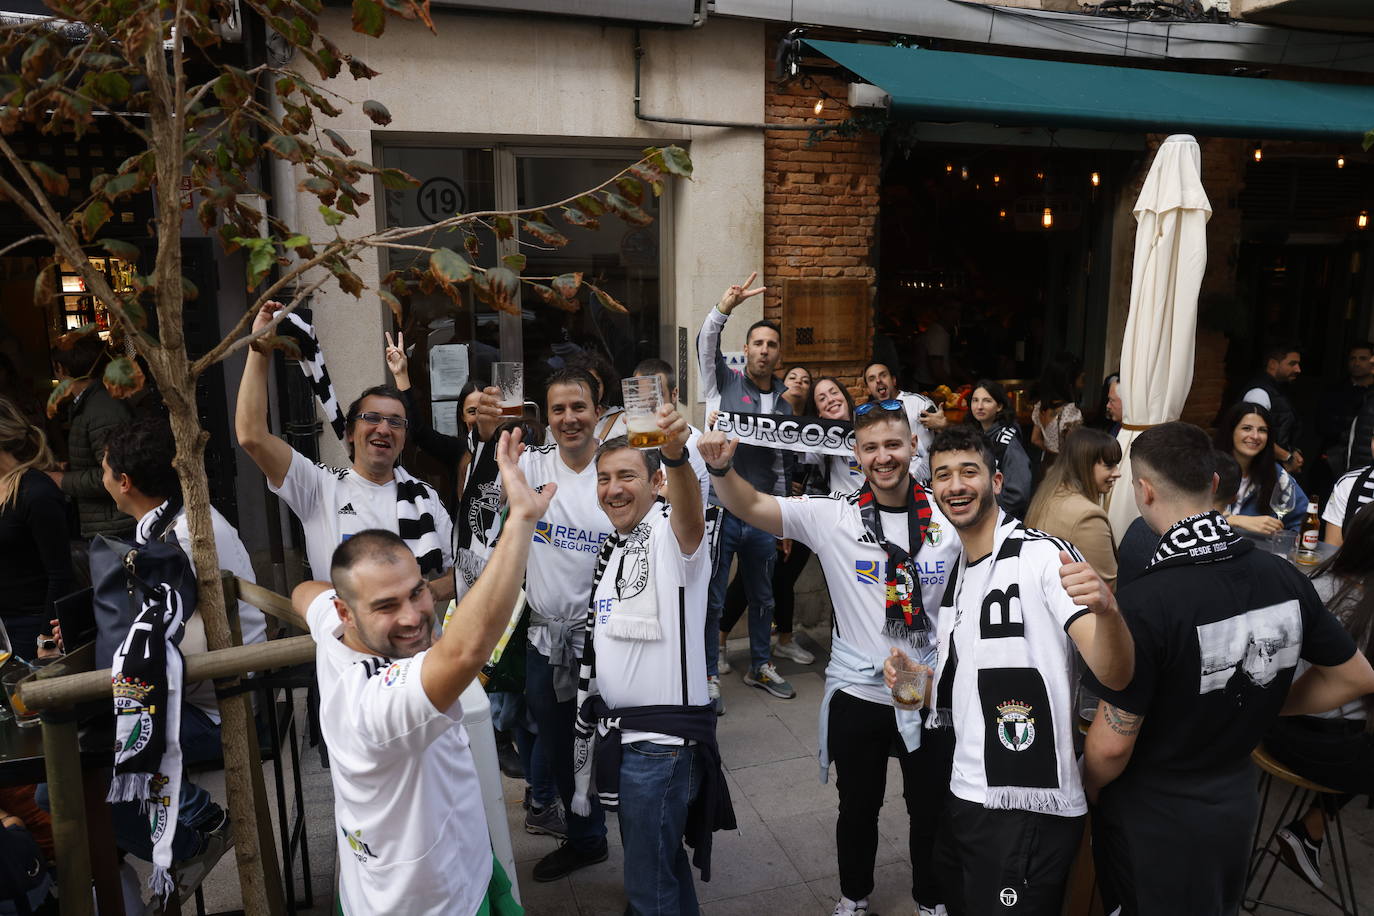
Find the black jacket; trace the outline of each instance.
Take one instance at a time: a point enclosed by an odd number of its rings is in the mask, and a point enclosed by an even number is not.
[[[127,404],[112,397],[98,380],[78,395],[71,408],[68,441],[69,468],[63,476],[61,490],[76,501],[82,538],[97,536],[131,537],[136,520],[118,511],[102,483],[102,462],[106,441],[114,429],[133,420]]]

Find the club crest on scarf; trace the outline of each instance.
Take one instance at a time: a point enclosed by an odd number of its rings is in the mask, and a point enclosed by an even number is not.
[[[120,724],[116,730],[123,737],[116,750],[116,763],[121,763],[137,755],[147,747],[153,736],[153,716],[156,712],[156,705],[149,702],[155,689],[152,684],[131,676],[121,676],[113,679],[114,710]],[[123,717],[135,717],[131,724],[122,722]]]
[[[623,600],[640,595],[644,591],[649,579],[649,548],[650,526],[640,523],[624,539],[624,549],[618,569],[615,582],[617,597]]]
[[[1035,741],[1035,719],[1030,714],[1032,710],[1029,705],[1017,700],[1010,700],[997,705],[997,735],[1001,744],[1007,749],[1016,752],[1027,750]]]
[[[888,556],[885,566],[885,617],[882,632],[885,637],[905,642],[913,648],[925,648],[931,644],[933,637],[929,617],[924,611],[913,554],[886,539],[879,522],[876,501],[869,483],[865,482],[856,499],[866,538],[878,544]],[[908,528],[908,542],[916,553],[929,537],[932,526],[932,509],[923,487],[911,480],[907,498],[906,521]],[[856,563],[856,575],[859,581],[874,581],[860,563]]]
[[[161,773],[156,773],[150,782],[150,794],[146,801],[151,841],[155,846],[161,838],[168,827],[171,802],[170,794],[166,791],[169,783],[168,777]]]

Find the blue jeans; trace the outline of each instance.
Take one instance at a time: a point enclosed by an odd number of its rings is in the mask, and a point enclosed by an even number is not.
[[[571,807],[574,786],[573,757],[573,743],[575,714],[575,699],[559,703],[554,692],[552,672],[549,659],[527,643],[526,682],[526,701],[538,727],[538,741],[552,769],[555,783],[564,806],[568,832],[568,843],[585,852],[606,847],[606,830],[603,812],[593,793],[591,800],[591,814],[585,817],[575,814]]]
[[[542,808],[552,804],[557,798],[557,789],[548,766],[547,758],[538,741],[538,735],[531,730],[532,720],[529,716],[524,693],[504,692],[493,692],[488,695],[491,702],[493,726],[498,730],[510,733],[521,760],[526,782],[530,789],[534,804]]]
[[[689,807],[699,792],[703,769],[699,750],[693,746],[665,746],[643,741],[624,746],[621,764],[619,822],[624,851],[624,879],[630,912],[638,916],[695,916],[699,910],[691,869],[683,841]]]
[[[773,569],[777,553],[776,538],[767,532],[749,525],[728,512],[721,515],[718,549],[709,589],[705,632],[707,672],[710,677],[718,674],[719,624],[726,597],[731,561],[738,554],[740,562],[739,571],[748,601],[748,627],[751,656],[750,668],[753,672],[771,659],[771,628],[774,602],[772,584]]]

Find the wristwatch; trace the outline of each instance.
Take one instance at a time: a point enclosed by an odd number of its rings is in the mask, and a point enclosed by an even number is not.
[[[717,468],[713,465],[707,464],[707,470],[710,475],[716,477],[723,478],[730,472],[733,467],[733,458],[722,468]]]
[[[684,444],[682,454],[676,459],[671,459],[660,450],[660,458],[662,463],[665,467],[672,468],[680,467],[688,463],[689,457],[689,448]]]

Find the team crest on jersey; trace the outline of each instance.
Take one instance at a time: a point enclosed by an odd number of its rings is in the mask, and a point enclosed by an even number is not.
[[[1002,745],[1009,750],[1016,752],[1024,751],[1032,745],[1035,739],[1035,719],[1030,715],[1032,707],[1018,700],[1010,700],[997,705],[997,735]]]
[[[862,584],[879,584],[879,577],[878,562],[870,560],[866,561],[860,560],[855,563],[856,580]]]
[[[536,522],[533,534],[533,540],[538,543],[550,545],[552,536],[552,523],[544,520]]]
[[[926,539],[926,543],[933,547],[938,546],[943,538],[944,534],[942,527],[938,522],[932,520],[927,528]]]
[[[148,701],[153,691],[153,685],[132,677],[122,676],[113,681],[114,708],[116,716],[132,716],[137,717],[134,727],[130,729],[124,744],[117,749],[117,761],[127,760],[144,750],[151,739],[153,730],[152,716],[156,710]]]

